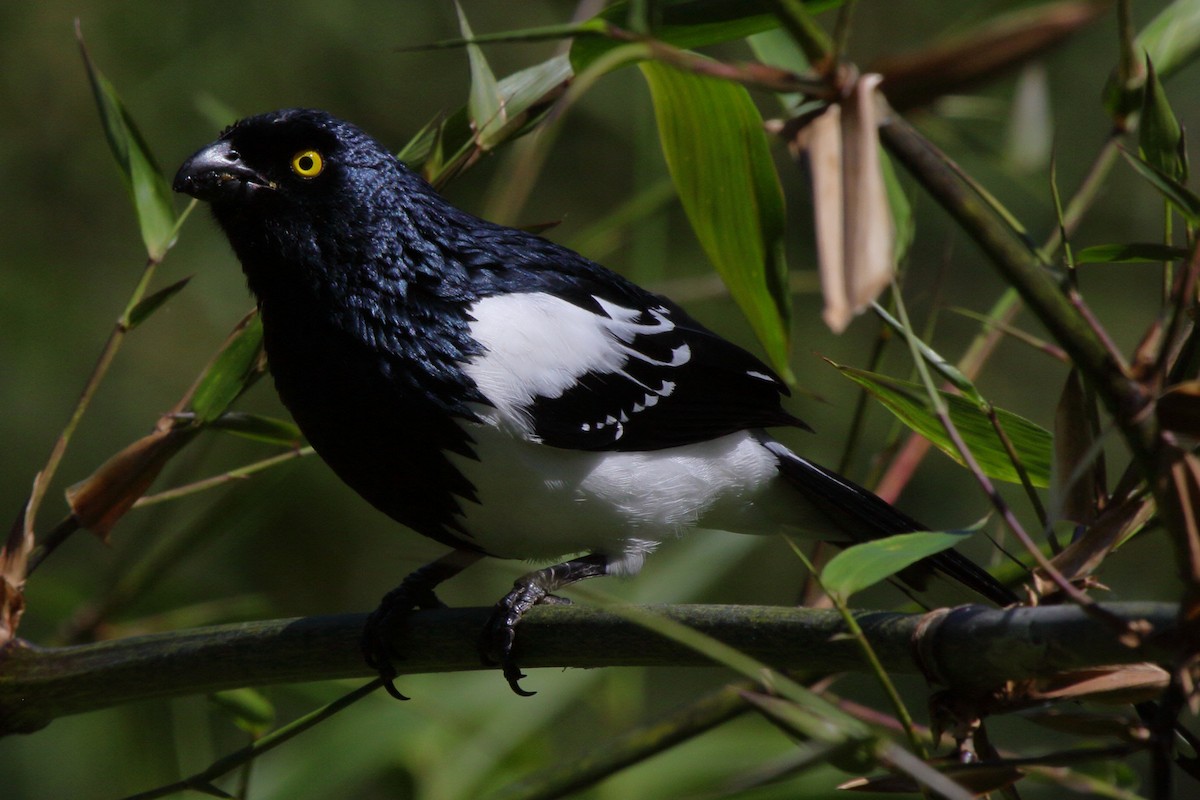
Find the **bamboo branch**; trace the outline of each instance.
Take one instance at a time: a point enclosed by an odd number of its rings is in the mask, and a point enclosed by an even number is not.
[[[1019,292],[1023,300],[1097,391],[1118,424],[1136,460],[1145,474],[1155,474],[1158,433],[1153,414],[1143,413],[1151,400],[1143,387],[1130,377],[1118,353],[1112,352],[1090,322],[1028,246],[1018,240],[949,165],[949,160],[900,116],[892,112],[884,114],[880,135],[889,150],[982,248],[1002,277]]]
[[[0,733],[32,732],[61,717],[144,699],[210,692],[246,686],[369,676],[358,645],[365,615],[351,614],[215,626],[62,648],[40,648],[19,640],[0,652]],[[1087,667],[1151,661],[1166,664],[1183,650],[1176,634],[1178,607],[1162,603],[1111,603],[1105,608],[1129,621],[1142,621],[1151,632],[1138,649],[1121,645],[1109,627],[1073,605],[999,610],[974,605],[928,615],[857,611],[854,617],[889,673],[925,673],[962,691],[986,691],[1007,680],[1018,680]],[[865,665],[838,612],[788,607],[683,605],[652,607],[654,611],[697,629],[778,668],[822,672],[863,670]],[[581,606],[536,607],[521,624],[518,656],[523,667],[698,666],[710,663],[686,647],[660,637],[613,613]],[[482,669],[476,645],[491,608],[417,611],[394,640],[394,650],[407,655],[396,665],[402,674]]]

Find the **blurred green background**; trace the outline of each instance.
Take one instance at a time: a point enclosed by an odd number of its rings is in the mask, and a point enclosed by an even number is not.
[[[468,69],[464,51],[398,52],[398,48],[457,36],[454,7],[446,2],[273,3],[76,2],[0,4],[0,387],[0,512],[15,516],[142,269],[144,255],[128,198],[102,134],[71,26],[77,16],[95,61],[116,86],[167,174],[233,117],[293,105],[321,107],[352,120],[397,150],[437,112],[453,112],[467,101]],[[79,533],[31,580],[22,636],[47,643],[96,607],[107,606],[101,636],[242,619],[369,610],[401,577],[443,551],[371,510],[315,459],[305,459],[232,487],[131,514],[115,529],[110,546]],[[570,672],[539,671],[530,674],[535,699],[515,698],[495,673],[405,678],[406,705],[373,697],[256,764],[252,798],[381,797],[466,798],[572,754],[726,680],[718,670]],[[572,110],[525,207],[502,209],[507,146],[451,184],[446,193],[464,208],[522,223],[562,222],[547,234],[658,290],[677,291],[701,320],[753,348],[749,328],[728,299],[687,282],[711,271],[672,198],[627,226],[610,219],[623,202],[666,181],[647,92],[635,69],[608,76]],[[179,397],[251,302],[233,255],[202,208],[186,224],[155,285],[194,275],[188,288],[129,338],[78,433],[39,519],[42,531],[66,514],[61,492],[149,428]],[[174,780],[243,743],[246,737],[204,698],[185,698],[62,719],[39,733],[0,741],[0,798],[112,798]],[[702,533],[666,547],[634,581],[606,583],[604,589],[638,601],[794,603],[804,572],[781,541]],[[1010,155],[1015,76],[923,117],[925,130],[1023,219],[1039,242],[1054,224],[1045,160],[1021,168]],[[819,433],[786,437],[806,454],[836,466],[857,394],[820,356],[864,367],[878,326],[865,318],[836,338],[822,325],[817,295],[796,295],[793,366],[802,385],[791,407]],[[1111,15],[1080,33],[1042,62],[1063,190],[1072,192],[1108,130],[1099,94],[1117,56]],[[747,718],[603,784],[593,797],[696,797],[791,751],[789,741],[764,721]],[[974,249],[931,202],[917,195],[918,232],[905,282],[913,313],[958,305],[984,312],[1003,288]],[[849,54],[859,63],[914,47],[1021,3],[862,0]],[[979,383],[991,400],[1049,427],[1065,369],[1017,343],[1005,342]],[[1090,268],[1083,274],[1083,291],[1116,340],[1128,348],[1156,307],[1159,285],[1153,269],[1115,265]],[[1162,204],[1121,165],[1075,242],[1153,241],[1161,236]],[[987,511],[967,474],[933,454],[900,503],[933,527],[969,524]],[[1172,597],[1168,550],[1150,535],[1112,559],[1105,577],[1122,599]],[[266,447],[212,433],[166,470],[160,486],[195,480],[270,454]],[[462,4],[477,33],[565,22],[577,4],[547,0],[502,3],[469,0]],[[779,165],[789,204],[789,264],[801,276],[815,270],[806,177],[780,146]],[[442,597],[453,605],[490,605],[526,565],[493,561],[447,584]],[[354,685],[331,684],[266,689],[281,719],[288,720]],[[486,53],[498,77],[546,59],[555,43],[492,45]],[[956,358],[975,323],[942,310],[931,342]],[[861,480],[893,425],[876,409],[865,426],[865,448],[848,470]],[[1176,114],[1195,131],[1196,69],[1167,84]],[[239,407],[283,416],[267,380]],[[789,781],[743,797],[825,796]],[[850,696],[874,699],[869,680],[851,679],[838,688]],[[906,376],[910,365],[895,347],[883,370]],[[801,783],[830,788],[844,778],[830,769]],[[1017,719],[997,723],[1028,741],[1037,733]],[[1142,1],[1134,9],[1143,23],[1165,4]],[[740,42],[712,51],[731,58],[751,57]],[[859,602],[898,603],[885,589]],[[906,681],[919,709],[923,685]],[[777,113],[772,97],[760,97],[766,115]]]

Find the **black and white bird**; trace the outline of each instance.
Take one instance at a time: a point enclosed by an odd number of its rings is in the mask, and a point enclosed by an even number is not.
[[[185,162],[175,180],[175,189],[207,201],[236,252],[261,313],[266,353],[279,395],[316,451],[345,482],[389,517],[455,550],[413,575],[387,597],[367,628],[368,659],[387,676],[395,675],[380,630],[413,609],[437,605],[433,587],[482,556],[543,561],[580,556],[529,574],[499,603],[491,628],[491,646],[514,690],[521,675],[512,657],[513,628],[528,608],[582,577],[636,573],[655,548],[697,526],[749,534],[795,531],[844,542],[926,529],[870,492],[788,450],[764,430],[776,426],[806,426],[780,405],[788,387],[759,359],[704,327],[678,305],[557,244],[529,233],[484,221],[450,204],[365,132],[322,111],[291,109],[243,119]],[[967,559],[950,550],[923,562],[1000,604],[1012,603],[1016,596]]]

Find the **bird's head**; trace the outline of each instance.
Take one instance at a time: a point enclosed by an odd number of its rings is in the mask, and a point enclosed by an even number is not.
[[[324,112],[305,109],[288,109],[246,118],[227,128],[217,140],[192,155],[180,168],[174,182],[174,189],[210,203],[214,215],[237,253],[253,290],[260,298],[273,287],[301,281],[310,286],[350,280],[371,280],[376,272],[400,263],[401,240],[411,235],[414,207],[437,202],[427,184],[407,169],[381,144],[354,126]]]
[[[213,142],[186,160],[175,177],[174,189],[210,203],[218,210],[238,208],[245,212],[273,213],[297,205],[316,207],[329,202],[342,204],[376,181],[387,180],[396,168],[396,162],[381,145],[357,128],[320,110],[288,109],[246,118],[230,126]]]

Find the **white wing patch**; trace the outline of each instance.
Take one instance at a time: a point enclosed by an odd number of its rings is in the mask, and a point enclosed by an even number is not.
[[[620,438],[629,413],[637,413],[655,405],[674,391],[674,382],[663,380],[657,388],[631,376],[623,367],[632,359],[669,369],[688,363],[692,355],[686,343],[672,349],[667,360],[654,359],[631,345],[637,337],[668,333],[676,328],[664,306],[647,310],[653,322],[637,322],[644,312],[623,307],[597,297],[593,298],[608,316],[600,315],[544,292],[497,295],[481,299],[471,306],[470,333],[486,350],[462,366],[492,406],[476,409],[482,418],[532,438],[533,426],[527,410],[537,397],[558,398],[588,372],[620,374],[645,391],[644,398],[627,410],[615,409],[603,418],[579,423],[582,431],[616,428],[616,438]]]

